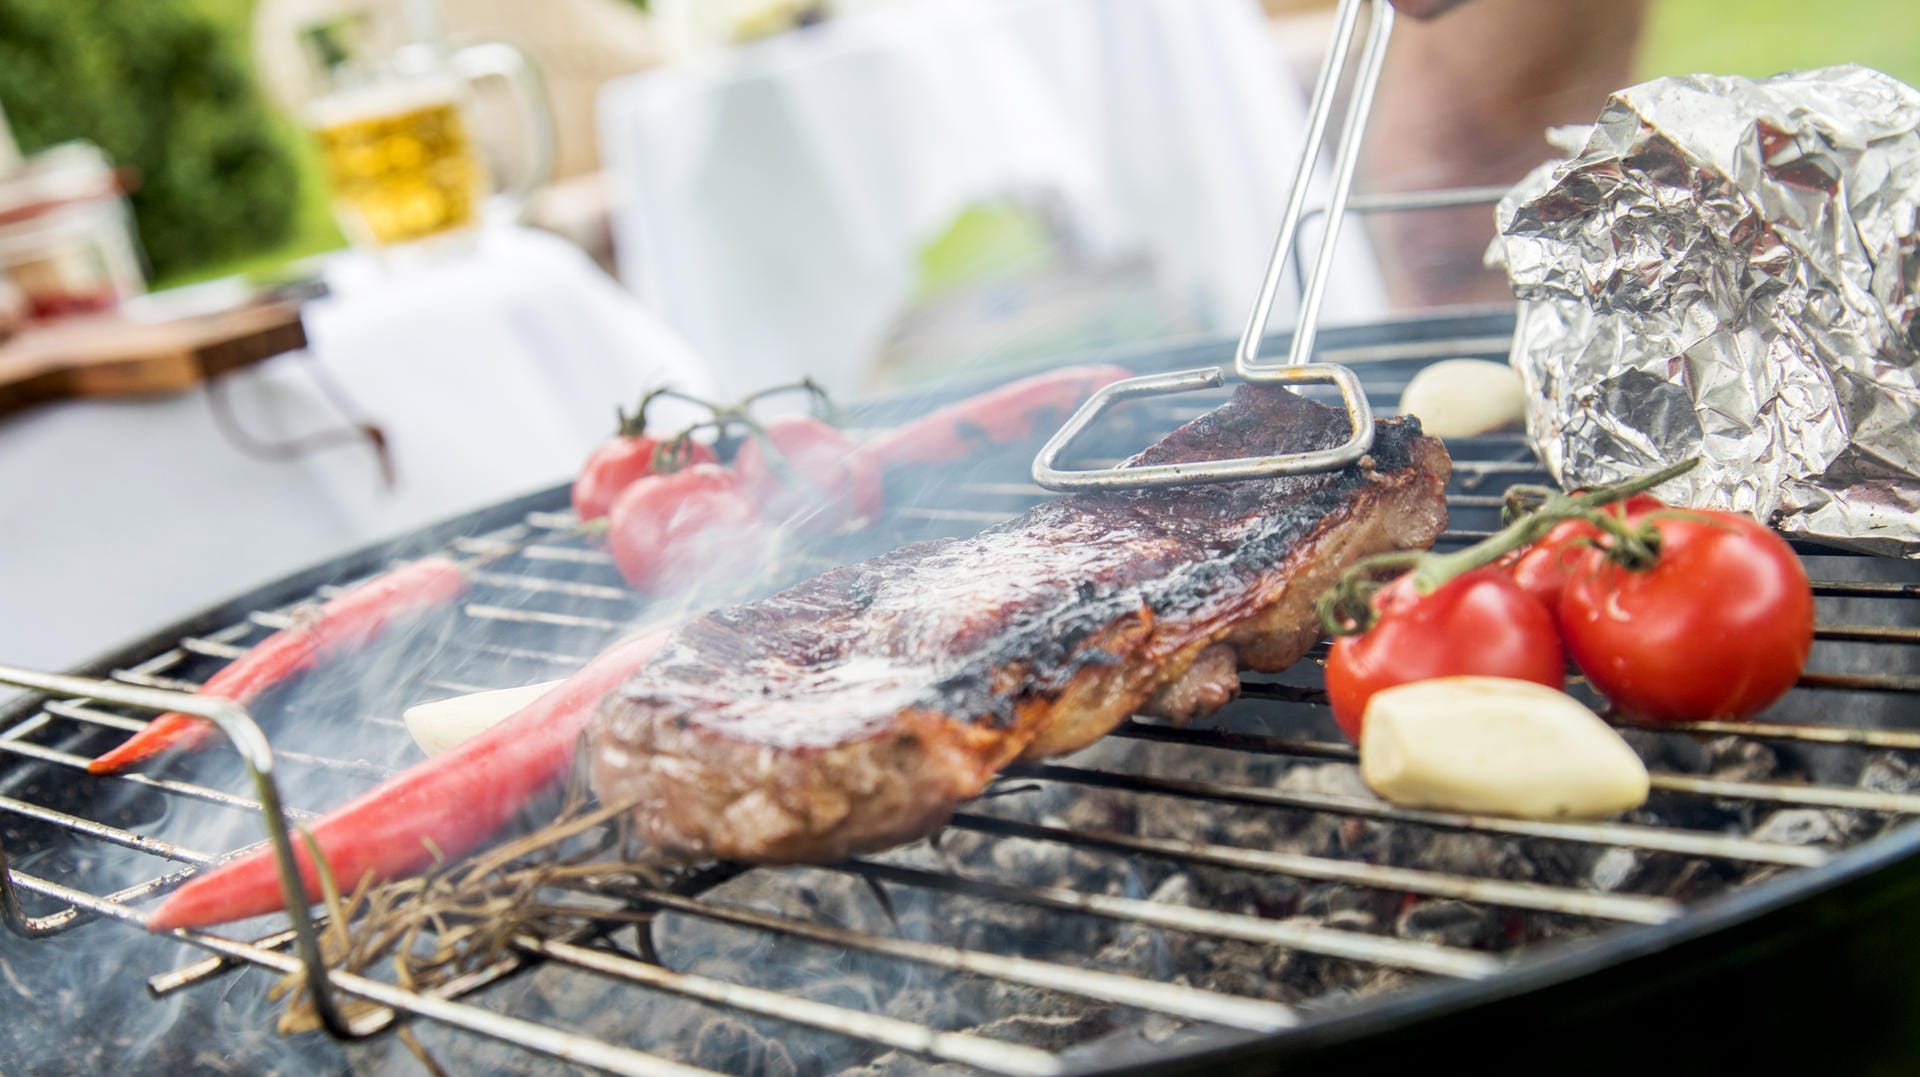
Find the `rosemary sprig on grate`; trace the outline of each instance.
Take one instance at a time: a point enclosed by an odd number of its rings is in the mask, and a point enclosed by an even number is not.
[[[344,898],[314,843],[307,846],[316,863],[327,917],[320,938],[323,958],[330,969],[366,974],[389,964],[393,983],[413,992],[429,992],[518,962],[522,939],[561,939],[577,933],[588,919],[605,920],[613,909],[604,895],[615,890],[665,887],[667,881],[650,863],[628,820],[633,803],[599,805],[589,798],[583,767],[575,766],[559,817],[539,829],[426,874],[373,886],[364,883]],[[323,1027],[300,972],[283,977],[270,991],[270,997],[287,1005],[277,1026],[284,1036]],[[382,1010],[380,1004],[358,999],[342,999],[342,1009],[349,1020]],[[555,888],[593,898],[570,902],[549,900]]]

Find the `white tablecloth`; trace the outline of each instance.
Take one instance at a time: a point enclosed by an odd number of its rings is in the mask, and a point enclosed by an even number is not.
[[[1152,256],[1168,303],[1201,331],[1237,332],[1254,297],[1300,148],[1305,111],[1255,0],[924,0],[837,21],[692,64],[659,69],[610,84],[600,98],[602,157],[611,174],[616,246],[623,280],[712,362],[723,388],[743,390],[810,372],[838,391],[858,390],[890,321],[909,298],[917,252],[971,202],[1035,187],[1058,194],[1081,238],[1098,254]],[[1362,236],[1350,229],[1327,313],[1334,319],[1362,318],[1381,309],[1380,288]]]
[[[312,354],[389,437],[398,477],[396,490],[382,488],[372,452],[357,443],[281,464],[245,457],[217,433],[203,392],[147,402],[66,402],[0,422],[0,662],[63,668],[239,591],[337,553],[567,478],[597,441],[612,432],[616,404],[632,405],[646,387],[665,379],[704,393],[706,378],[688,348],[574,248],[538,232],[492,233],[476,257],[428,273],[382,279],[351,260],[338,266],[335,295],[311,305],[305,316]],[[229,393],[242,424],[262,438],[281,439],[341,423],[296,356],[282,356],[233,377]]]

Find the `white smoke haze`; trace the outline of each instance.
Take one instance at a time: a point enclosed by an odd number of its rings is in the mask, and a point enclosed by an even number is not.
[[[990,832],[998,824],[1198,842],[1643,894],[1709,895],[1770,871],[1576,845],[1514,842],[1314,813],[1112,790],[1012,775],[938,838],[870,858],[886,868],[1187,905],[1270,920],[1497,951],[1566,934],[1568,920],[1324,882]],[[498,576],[535,576],[552,587],[479,585],[455,607],[406,621],[362,653],[338,658],[263,699],[256,709],[278,753],[281,791],[290,809],[324,812],[422,757],[398,719],[409,705],[466,691],[551,681],[636,628],[687,617],[908,541],[971,532],[1024,506],[1030,446],[888,477],[888,519],[824,543],[781,529],[781,562],[760,579],[732,578],[649,603],[629,594],[590,544],[562,539],[486,568]],[[0,936],[0,1073],[123,1071],[258,1074],[419,1074],[421,1065],[392,1034],[353,1044],[273,1031],[279,1008],[265,997],[277,974],[238,970],[156,1001],[146,978],[201,959],[203,951],[103,921],[40,942]],[[888,880],[885,906],[857,873],[831,867],[749,871],[718,886],[703,901],[814,923],[1209,988],[1321,1010],[1423,982],[1419,974]],[[1109,1063],[1201,1040],[1244,1036],[1070,995],[667,911],[650,934],[665,967],[929,1025],[1070,1052],[1069,1059]],[[476,1004],[696,1065],[745,1074],[877,1076],[934,1069],[929,1059],[551,964],[486,990]],[[93,778],[12,758],[0,770],[0,795],[52,806],[215,856],[260,840],[257,814],[195,795],[194,787],[251,797],[235,755],[223,745],[150,771],[156,782]],[[1317,795],[1365,795],[1350,765],[1112,737],[1058,765]],[[1679,772],[1917,789],[1920,775],[1896,756],[1767,746],[1744,740],[1639,739],[1651,763]],[[179,867],[105,842],[58,839],[48,827],[6,814],[3,836],[15,870],[103,895]],[[1706,830],[1863,837],[1885,821],[1852,813],[1732,806],[1702,798],[1653,804],[1643,821]],[[424,1047],[453,1073],[577,1073],[568,1065],[423,1020],[413,1025]],[[1244,699],[1201,727],[1322,741],[1336,736],[1322,707]],[[1918,650],[1822,640],[1811,667],[1826,673],[1920,671]],[[1199,394],[1093,440],[1089,458],[1126,456],[1219,397]],[[1906,701],[1892,695],[1848,694],[1845,723],[1913,726]],[[85,757],[124,735],[60,722],[43,733],[47,746]],[[1886,600],[1821,598],[1823,623],[1885,623]],[[1813,559],[1816,579],[1865,574],[1902,581],[1901,567],[1855,558]],[[1833,698],[1797,692],[1780,718],[1833,721]],[[281,928],[283,916],[221,927],[218,934],[250,940]],[[204,679],[222,660],[196,657],[167,675]],[[1307,690],[1319,685],[1310,662],[1277,679]],[[635,929],[619,929],[606,942],[630,955],[642,952]],[[488,526],[472,534],[507,543],[525,536]],[[557,793],[526,813],[535,825],[557,807]],[[888,407],[895,416],[936,402],[928,396]],[[29,913],[55,912],[59,903],[28,896]]]
[[[818,503],[772,525],[763,571],[690,579],[681,591],[649,601],[607,591],[621,583],[593,544],[563,539],[551,544],[586,556],[554,558],[537,549],[483,569],[490,574],[526,573],[560,586],[584,584],[592,593],[478,585],[455,606],[393,624],[373,646],[333,658],[262,698],[252,709],[274,744],[280,792],[296,824],[353,798],[423,757],[399,720],[408,706],[473,690],[514,686],[561,678],[613,641],[653,626],[686,620],[722,603],[743,601],[836,564],[875,554],[907,541],[979,530],[982,520],[931,515],[905,516],[827,539],[799,535],[804,516],[830,510]],[[116,922],[99,922],[38,943],[0,937],[0,979],[56,1028],[13,1022],[0,1040],[0,1072],[34,1072],[135,1058],[203,1072],[416,1072],[419,1066],[392,1036],[345,1046],[313,1033],[284,1040],[272,1031],[279,1007],[265,997],[277,974],[248,968],[156,1000],[145,989],[148,977],[200,959],[202,952]],[[222,795],[253,799],[239,758],[223,743],[197,753],[178,755],[148,772],[165,790],[144,779],[93,778],[59,769],[34,780],[71,782],[71,811],[209,856],[226,855],[263,839],[262,818]],[[19,840],[8,835],[13,869],[103,895],[177,870],[180,865],[110,844]],[[888,474],[889,511],[955,504],[957,488],[976,482],[1022,483],[1034,443],[937,467]],[[547,1063],[464,1036],[422,1028],[422,1038],[455,1058],[510,1072],[543,1072]],[[670,962],[698,964],[719,947],[673,917],[660,935]],[[701,417],[698,407],[665,399],[649,414],[663,433],[679,429]],[[930,409],[948,395],[934,387],[889,401],[888,421]],[[240,940],[264,937],[285,927],[285,916],[271,915],[224,926],[217,933]],[[84,731],[63,749],[85,758],[118,742],[123,732]],[[754,407],[761,419],[809,410],[805,394],[781,394]],[[198,682],[219,668],[222,658],[193,657],[163,674]],[[552,815],[558,791],[525,812],[530,825]],[[523,539],[517,526],[474,536],[509,543]],[[1002,496],[991,512],[1009,515],[1031,499]],[[55,911],[59,903],[26,895],[29,915]],[[348,586],[380,564],[315,585]],[[920,915],[917,898],[896,897],[903,919]],[[271,631],[262,625],[235,642],[251,645]],[[843,1041],[826,1055],[857,1062]],[[669,1021],[637,1021],[640,1027],[671,1028]],[[518,612],[536,616],[525,623],[501,619]],[[575,978],[556,970],[529,979]],[[632,1037],[616,1028],[607,1033],[617,1043]],[[864,417],[855,414],[848,428],[857,435]],[[394,561],[432,551],[412,547]],[[708,1009],[664,999],[659,1005]]]

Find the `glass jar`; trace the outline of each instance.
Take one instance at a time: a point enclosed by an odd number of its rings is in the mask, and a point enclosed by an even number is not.
[[[316,138],[343,232],[359,247],[397,254],[400,248],[459,250],[470,245],[485,216],[517,219],[530,195],[551,177],[552,125],[543,88],[520,51],[503,43],[489,41],[452,50],[438,33],[430,6],[370,4],[303,27],[298,35],[307,58],[305,121]],[[501,82],[514,96],[526,134],[523,158],[516,177],[497,183],[488,155],[468,130],[472,87],[490,80]]]
[[[124,299],[145,291],[142,259],[119,177],[98,146],[78,141],[58,145],[27,158],[15,172],[0,178],[0,271],[23,296],[29,321],[114,309]]]

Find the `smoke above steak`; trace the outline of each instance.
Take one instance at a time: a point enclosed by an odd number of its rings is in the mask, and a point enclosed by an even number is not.
[[[1210,713],[1234,696],[1239,668],[1278,672],[1296,662],[1319,636],[1313,600],[1346,566],[1371,553],[1429,545],[1445,527],[1446,452],[1411,419],[1380,421],[1372,454],[1343,471],[1213,485],[1081,494],[1048,502],[973,537],[919,543],[815,578],[766,599],[715,611],[675,632],[651,664],[604,700],[590,730],[592,779],[603,802],[632,803],[636,825],[665,855],[765,862],[825,862],[911,840],[934,831],[1008,764],[1082,749],[1137,711],[1183,720]],[[1172,433],[1123,467],[1329,449],[1350,436],[1346,415],[1279,388],[1246,385],[1223,405]]]

